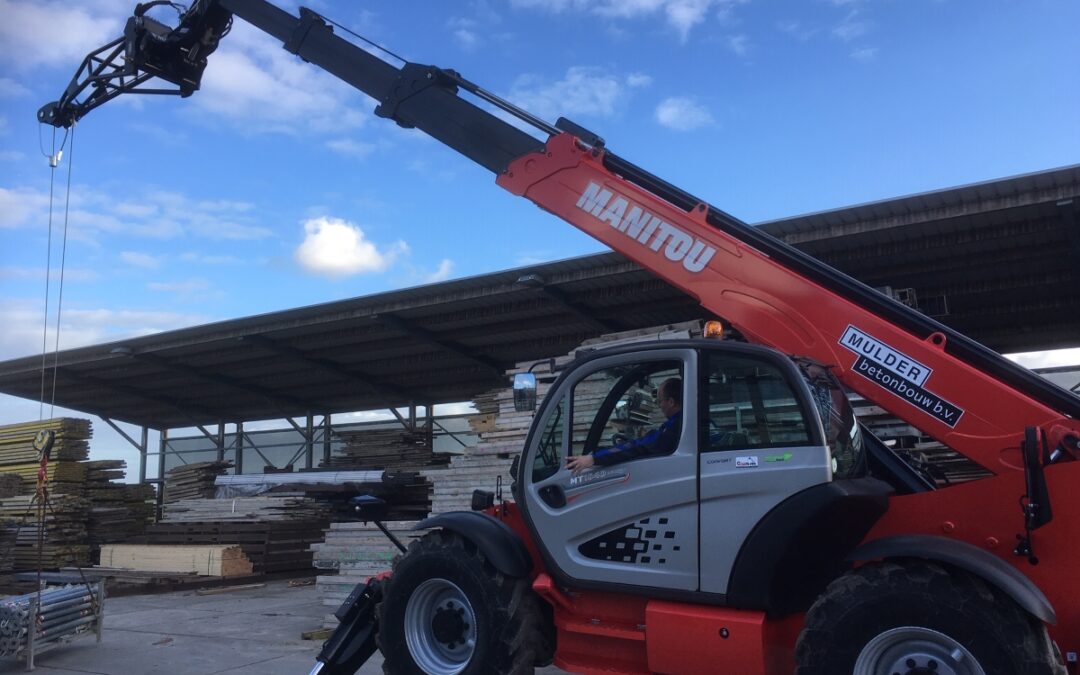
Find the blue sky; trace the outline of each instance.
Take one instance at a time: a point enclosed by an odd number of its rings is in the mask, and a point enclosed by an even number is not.
[[[553,122],[561,114],[602,135],[614,152],[751,223],[1072,164],[1080,161],[1079,4],[1073,0],[799,0],[489,0],[470,2],[311,1],[312,8],[409,59],[456,69],[467,78]],[[372,101],[284,51],[279,45],[240,21],[210,60],[201,91],[189,98],[127,96],[104,105],[81,122],[55,174],[51,326],[56,322],[57,268],[69,159],[72,171],[60,345],[71,347],[598,252],[601,245],[495,186],[493,176],[431,140],[371,115]],[[62,2],[0,1],[0,280],[0,360],[41,352],[50,172],[41,148],[51,147],[53,130],[35,123],[36,108],[58,97],[86,52],[119,35],[135,4],[129,0]],[[37,418],[38,404],[0,396],[0,423]]]

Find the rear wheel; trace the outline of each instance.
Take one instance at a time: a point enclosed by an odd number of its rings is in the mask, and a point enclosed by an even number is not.
[[[411,543],[407,553],[396,562],[379,608],[378,644],[384,656],[384,672],[390,675],[423,673],[427,675],[469,675],[531,672],[539,640],[536,600],[526,580],[507,577],[496,570],[471,542],[451,532],[436,530]]]
[[[834,581],[808,612],[796,649],[797,675],[831,675],[839,672],[860,675],[1063,675],[1065,671],[1042,624],[1018,607],[1009,597],[970,574],[922,561],[913,561],[906,564],[886,563],[867,565]]]

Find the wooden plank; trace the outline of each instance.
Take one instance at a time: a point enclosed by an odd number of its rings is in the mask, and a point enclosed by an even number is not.
[[[140,571],[193,572],[202,576],[234,576],[253,573],[252,563],[238,545],[166,545],[110,544],[101,547],[101,566],[126,568]]]

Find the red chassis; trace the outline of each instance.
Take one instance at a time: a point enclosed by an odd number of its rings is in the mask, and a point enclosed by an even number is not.
[[[715,673],[787,675],[794,671],[794,645],[803,625],[802,613],[771,620],[762,612],[652,599],[647,596],[560,588],[552,579],[516,505],[508,502],[487,512],[510,526],[524,541],[534,564],[533,589],[552,606],[557,638],[556,666],[577,673]],[[995,553],[1031,579],[1047,596],[1057,613],[1057,624],[1049,629],[1064,654],[1080,651],[1080,575],[1076,574],[1080,551],[1080,534],[1073,525],[1080,516],[1080,494],[1067,488],[1080,482],[1080,461],[1060,465],[1047,474],[1054,501],[1055,519],[1034,535],[1040,562],[1033,566],[1026,557],[1012,555],[1020,520],[1015,498],[1023,492],[1023,474],[1011,473],[931,492],[892,498],[888,512],[866,538],[867,542],[891,536],[917,534],[946,537]],[[1076,662],[1066,664],[1070,673],[1077,673]]]

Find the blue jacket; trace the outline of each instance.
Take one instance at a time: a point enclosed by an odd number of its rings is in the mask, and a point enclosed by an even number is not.
[[[608,448],[600,448],[593,452],[594,464],[606,466],[642,457],[657,456],[671,454],[677,448],[681,433],[682,412],[670,417],[657,428],[640,438]]]

